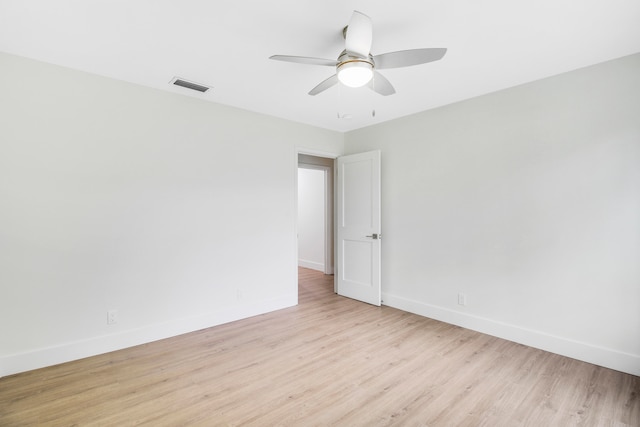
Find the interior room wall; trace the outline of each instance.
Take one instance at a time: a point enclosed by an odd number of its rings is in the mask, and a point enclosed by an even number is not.
[[[634,55],[348,133],[345,137],[345,154],[382,149],[382,285],[385,304],[640,376],[640,55]],[[457,304],[461,293],[466,305]]]
[[[297,304],[295,216],[297,153],[302,149],[339,154],[343,151],[343,134],[333,132],[152,89],[0,53],[0,337],[0,376],[150,341]],[[117,323],[107,325],[107,311],[117,309]]]
[[[325,272],[325,170],[307,167],[303,165],[298,168],[298,266]]]

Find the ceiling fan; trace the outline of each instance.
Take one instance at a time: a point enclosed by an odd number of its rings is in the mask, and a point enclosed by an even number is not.
[[[308,95],[316,95],[340,83],[350,87],[361,87],[366,85],[375,92],[385,96],[394,94],[395,90],[391,83],[381,74],[377,70],[411,66],[440,60],[446,54],[447,48],[425,48],[391,52],[373,56],[370,51],[372,43],[372,22],[369,16],[354,10],[348,25],[343,30],[343,35],[345,39],[345,48],[336,60],[308,57],[280,55],[273,55],[269,59],[305,64],[336,67],[336,73],[319,84],[310,91]]]

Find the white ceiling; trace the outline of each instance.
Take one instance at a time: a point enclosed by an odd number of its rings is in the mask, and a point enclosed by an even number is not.
[[[429,0],[362,1],[334,0],[316,1],[294,0],[269,1],[249,0],[0,0],[0,51],[173,92],[339,131],[351,130],[623,56],[640,52],[640,0]],[[393,83],[398,93],[386,98],[365,88],[353,89],[337,86],[312,98],[306,92],[335,72],[332,68],[272,61],[267,58],[274,54],[308,56],[335,59],[343,48],[342,30],[355,9],[372,17],[374,28],[373,54],[425,47],[448,47],[447,55],[439,62],[381,72]],[[204,95],[168,84],[174,75],[214,87]],[[338,119],[338,113],[352,115],[351,119]]]

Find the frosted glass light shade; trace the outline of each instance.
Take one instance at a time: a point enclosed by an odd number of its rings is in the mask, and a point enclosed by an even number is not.
[[[337,71],[338,79],[341,83],[349,87],[360,87],[366,85],[371,79],[373,75],[373,68],[370,63],[362,61],[352,61],[340,65]]]

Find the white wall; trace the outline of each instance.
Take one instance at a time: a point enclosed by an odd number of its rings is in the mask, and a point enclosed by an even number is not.
[[[340,154],[344,143],[341,134],[16,57],[0,53],[0,372],[1,376],[145,342],[292,305],[297,303],[295,216],[297,153],[302,148]],[[119,324],[106,325],[107,309],[119,310]]]
[[[315,169],[299,167],[298,172],[298,266],[325,272],[325,171],[321,169]]]
[[[640,58],[638,54],[349,133],[345,137],[345,153],[382,149],[383,235],[383,299],[386,304],[640,376]],[[457,293],[467,294],[467,306],[457,305]]]

